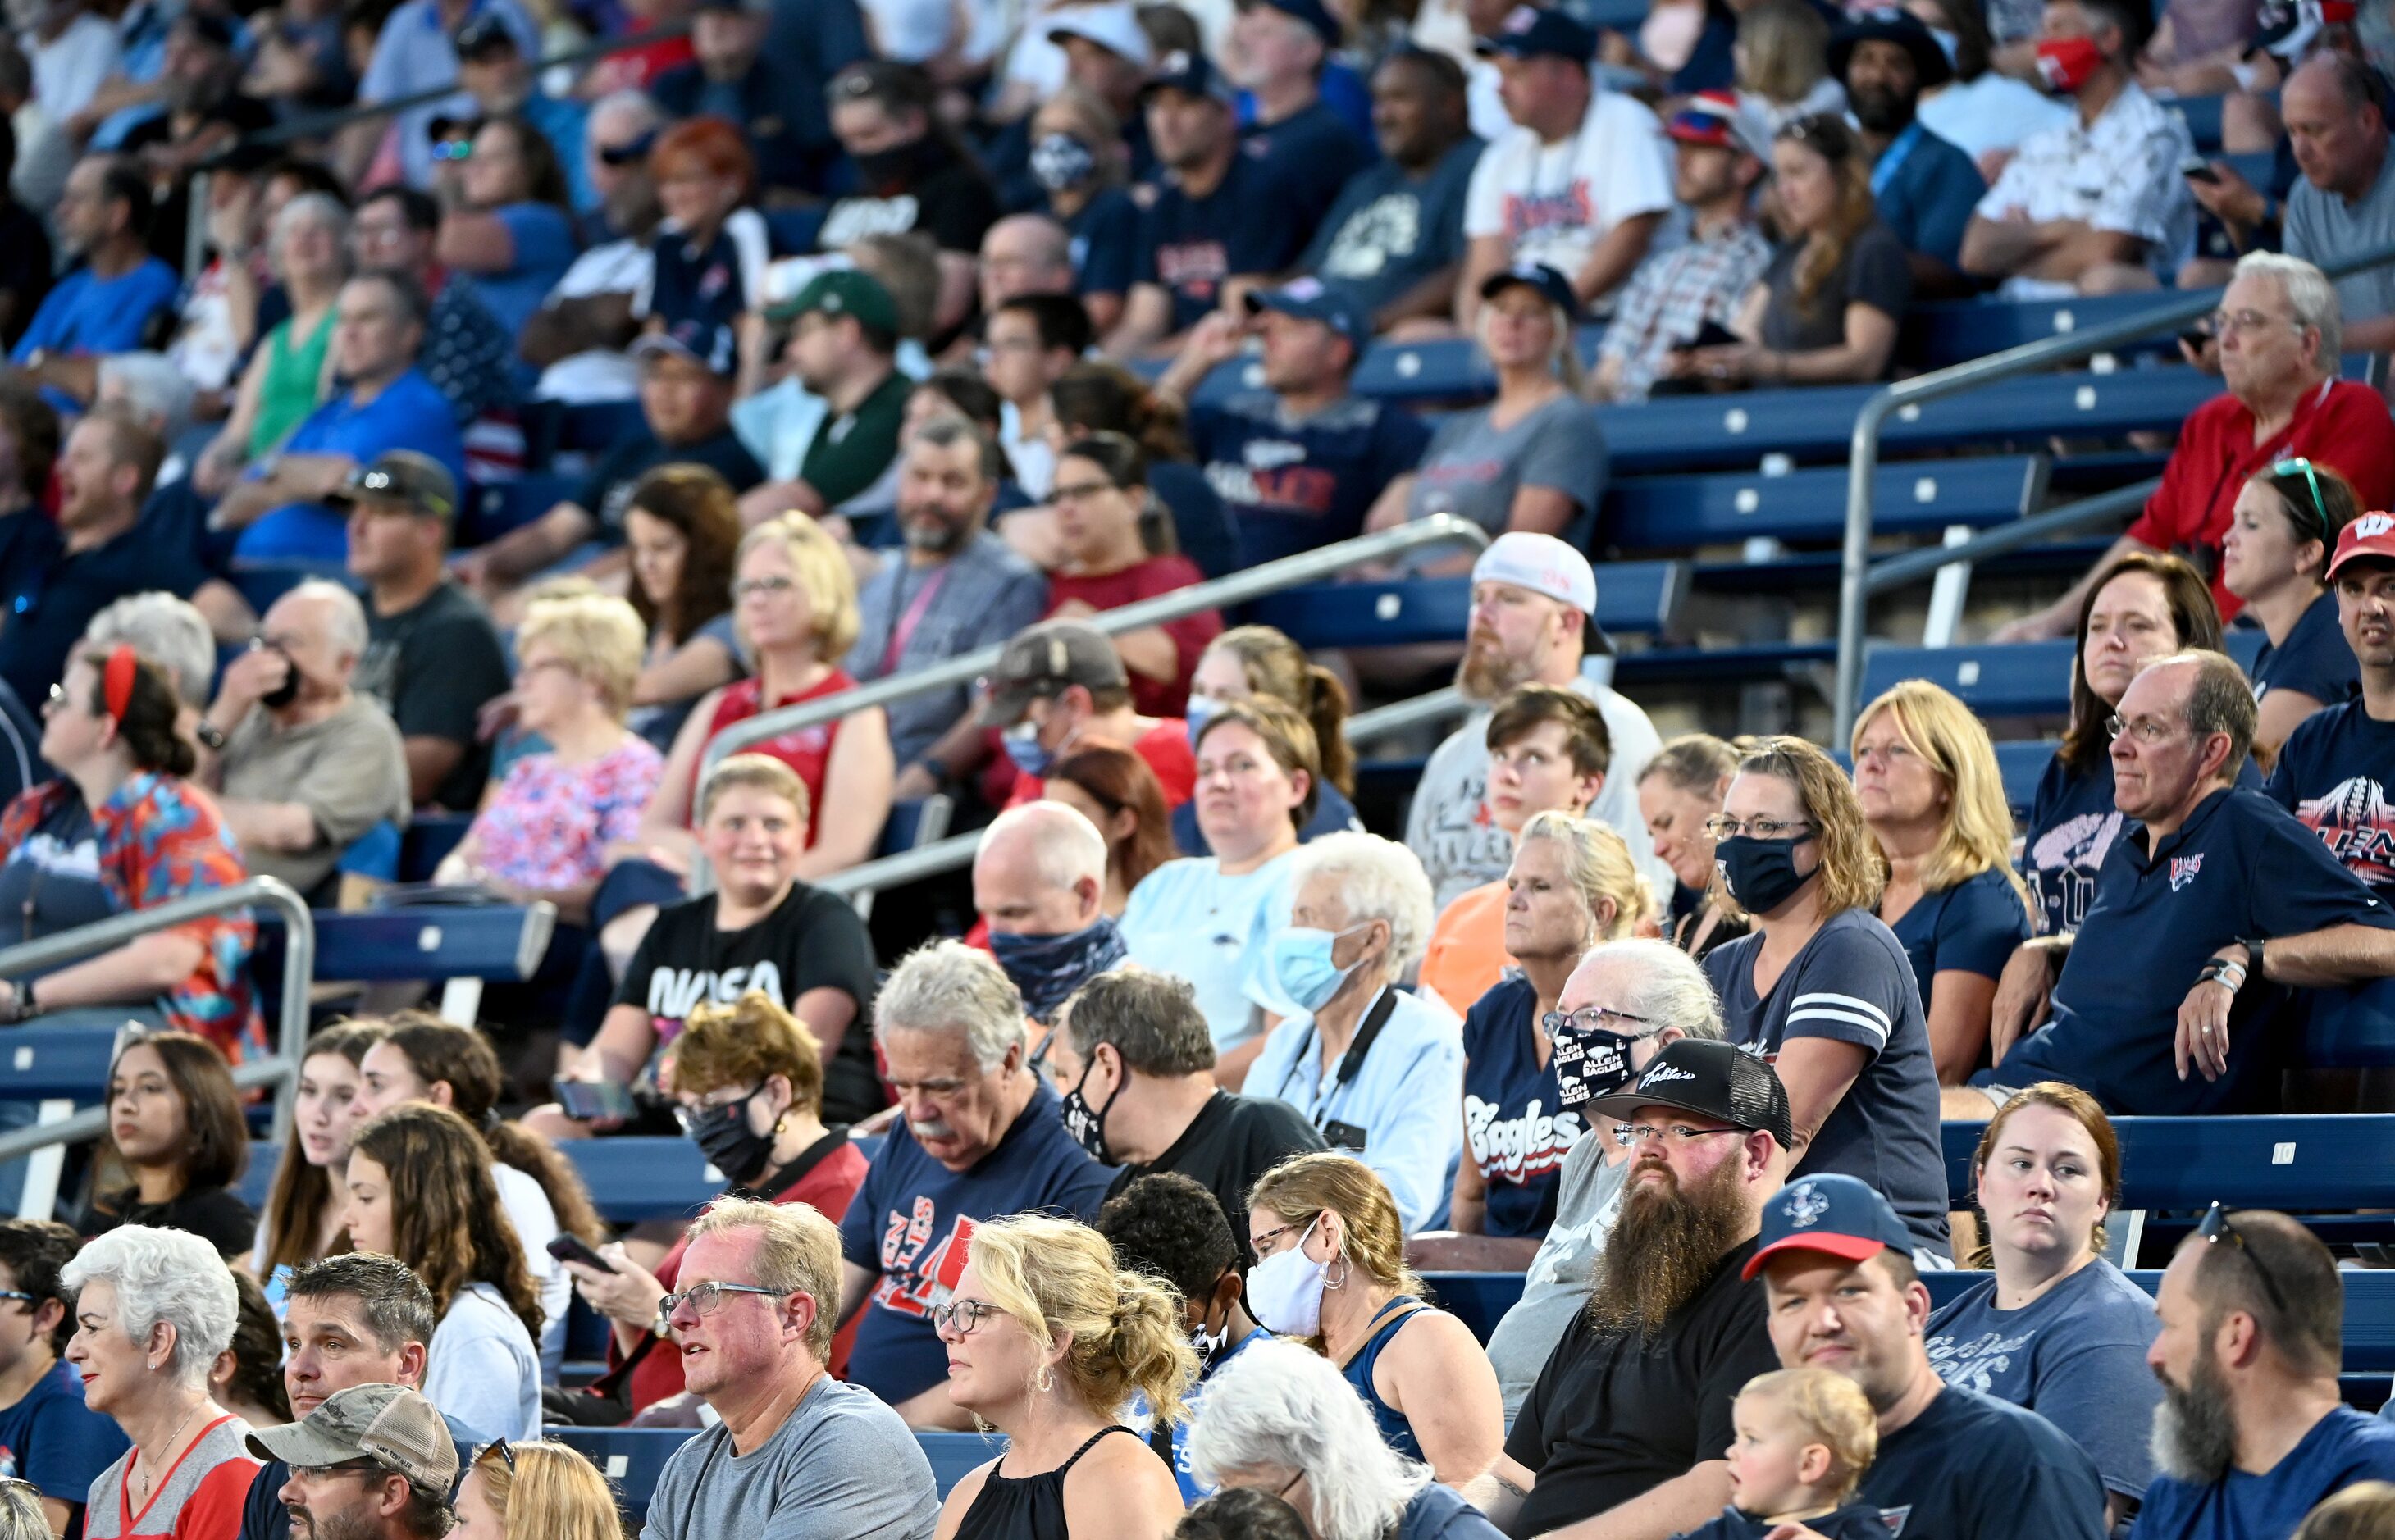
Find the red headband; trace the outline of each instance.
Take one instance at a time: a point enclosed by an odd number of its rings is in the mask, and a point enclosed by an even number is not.
[[[104,667],[104,700],[110,718],[121,724],[130,704],[138,668],[138,659],[134,647],[120,642],[109,652]]]

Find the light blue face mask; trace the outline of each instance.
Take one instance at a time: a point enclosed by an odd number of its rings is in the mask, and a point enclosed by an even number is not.
[[[1188,698],[1184,712],[1188,738],[1194,748],[1201,735],[1207,723],[1222,707],[1222,703],[1211,698],[1192,693]]]
[[[1308,1013],[1317,1012],[1335,996],[1361,961],[1343,968],[1332,961],[1335,941],[1371,924],[1368,921],[1338,932],[1292,925],[1276,931],[1268,944],[1268,961],[1275,981],[1291,1002]]]
[[[1054,762],[1057,753],[1039,743],[1039,726],[1027,718],[1001,734],[1001,745],[1021,774],[1036,778],[1044,777]]]

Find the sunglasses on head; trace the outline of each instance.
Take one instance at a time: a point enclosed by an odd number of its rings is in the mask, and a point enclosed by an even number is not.
[[[653,129],[622,145],[599,147],[597,153],[602,163],[611,166],[622,166],[646,161],[658,136],[657,130]]]
[[[2286,1299],[2269,1268],[2233,1224],[2222,1204],[2215,1200],[2195,1232],[2196,1237],[2209,1244],[2217,1244],[2225,1241],[2251,1265],[2272,1307],[2283,1315],[2288,1312]]]
[[[2320,482],[2313,463],[2305,457],[2293,457],[2273,463],[2268,473],[2275,480],[2291,479],[2300,473],[2308,486],[2312,513],[2312,535],[2324,541],[2330,538],[2330,520],[2326,511]]]

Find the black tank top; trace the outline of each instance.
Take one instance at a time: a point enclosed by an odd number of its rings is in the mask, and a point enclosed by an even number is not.
[[[1097,1441],[1111,1433],[1131,1434],[1131,1430],[1118,1425],[1100,1429],[1052,1471],[1017,1479],[1000,1474],[1004,1456],[991,1470],[956,1533],[955,1540],[1069,1540],[1063,1487],[1068,1471]]]

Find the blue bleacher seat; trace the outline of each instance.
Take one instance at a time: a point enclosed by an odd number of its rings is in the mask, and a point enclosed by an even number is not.
[[[2018,818],[2025,818],[2039,782],[2052,760],[2058,744],[2052,740],[2006,741],[1995,744],[1997,762],[2007,803]]]
[[[1461,1319],[1485,1345],[1500,1320],[1522,1296],[1525,1274],[1508,1272],[1432,1271],[1422,1275],[1436,1304]]]
[[[918,1431],[916,1436],[931,1464],[936,1487],[943,1499],[966,1474],[1001,1454],[1007,1444],[1002,1435],[968,1432]]]
[[[668,1459],[695,1431],[688,1428],[621,1428],[551,1427],[544,1434],[580,1451],[622,1494],[632,1524],[637,1528],[644,1519],[647,1505]]]
[[[473,815],[465,812],[416,812],[402,837],[399,879],[407,882],[430,881],[440,863],[463,837],[471,823]]]
[[[622,1137],[565,1141],[559,1147],[575,1164],[603,1218],[616,1223],[634,1223],[652,1218],[686,1217],[722,1192],[727,1180],[711,1169],[697,1146],[688,1139],[668,1137]]]
[[[1865,703],[1904,679],[1925,678],[1948,689],[1980,717],[2067,716],[2070,709],[2070,680],[2075,642],[2062,638],[2031,643],[1990,643],[1938,649],[1875,644],[1867,652],[1860,695]],[[2262,639],[2259,631],[2242,628],[2229,632],[2224,649],[2249,671]]]
[[[554,911],[546,906],[432,907],[338,914],[318,910],[314,915],[316,944],[315,976],[323,980],[361,981],[527,978],[536,968],[553,926]],[[261,912],[258,917],[262,941],[271,935],[279,950],[282,926],[272,915]]]
[[[1357,647],[1425,642],[1460,642],[1468,628],[1471,586],[1468,578],[1459,576],[1376,583],[1323,584],[1285,590],[1251,603],[1246,612],[1250,622],[1276,626],[1307,648]],[[1612,636],[1650,635],[1668,628],[1687,590],[1687,566],[1680,561],[1608,562],[1597,566],[1598,624]]]
[[[1914,306],[1904,315],[1899,355],[1919,369],[1942,368],[2028,344],[2113,323],[2193,297],[2194,290],[2032,301],[1971,300]],[[2163,326],[2136,347],[2115,349],[2118,354],[2175,349],[2177,335],[2186,322]]]
[[[104,1093],[114,1033],[104,1029],[45,1027],[37,1023],[9,1029],[0,1038],[0,1099],[24,1100],[73,1097],[95,1099]]]
[[[337,863],[337,870],[342,873],[381,882],[394,881],[398,877],[404,837],[396,824],[386,820],[379,822],[348,847]]]
[[[458,526],[456,544],[461,549],[481,546],[536,520],[560,502],[568,499],[580,489],[577,480],[534,471],[516,478],[489,485],[469,502]]]
[[[1681,550],[1762,537],[1795,542],[1833,543],[1843,537],[1849,478],[1845,467],[1823,467],[1768,477],[1756,472],[1643,478],[1618,484],[1608,497],[1602,524],[1607,543],[1622,550]],[[1882,466],[1874,481],[1874,530],[1883,533],[1936,533],[1952,524],[1984,528],[2016,519],[2032,507],[2044,485],[2044,461],[2037,455],[1998,455],[1934,463]]]
[[[2395,1205],[2395,1114],[2349,1114],[2225,1117],[2120,1117],[2111,1121],[2122,1148],[2122,1209],[2203,1209],[2214,1201],[2300,1213]],[[1947,1122],[1941,1127],[1952,1197],[1957,1207],[1967,1205],[1972,1189],[1969,1163],[1985,1124]]]

